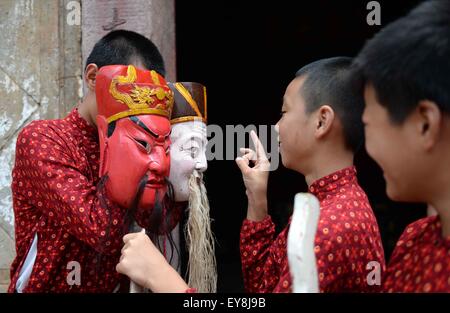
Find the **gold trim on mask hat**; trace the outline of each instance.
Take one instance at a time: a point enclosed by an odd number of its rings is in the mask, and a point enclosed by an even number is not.
[[[193,108],[197,115],[197,116],[202,117],[202,115],[199,110],[198,106],[196,102],[192,97],[188,90],[180,83],[175,83],[175,86],[176,88],[182,95],[187,101],[192,108]]]
[[[146,86],[141,86],[134,84],[137,78],[136,68],[130,64],[127,69],[127,76],[118,76],[113,78],[110,85],[109,91],[114,99],[127,105],[130,110],[117,113],[111,116],[107,119],[108,123],[127,116],[143,114],[152,114],[161,115],[170,118],[171,112],[173,105],[173,93],[171,90],[165,91],[162,87],[150,88]],[[133,84],[133,89],[128,93],[123,93],[117,90],[117,84]],[[150,73],[155,84],[160,85],[160,81],[157,73],[153,69]],[[165,104],[159,104],[153,108],[149,107],[155,100],[155,97],[161,101],[167,98]]]
[[[153,80],[155,84],[160,85],[161,85],[158,74],[153,70],[150,71],[150,72]]]
[[[108,118],[107,119],[108,124],[109,123],[125,117],[130,116],[146,114],[159,115],[164,117],[168,117],[167,112],[166,110],[157,109],[151,108],[145,108],[143,109],[137,109],[125,111],[120,112],[113,115]]]
[[[197,119],[201,119],[205,124],[207,123],[207,119],[206,117],[207,113],[206,109],[206,87],[203,87],[204,92],[205,110],[205,117],[203,117],[200,111],[196,102],[192,97],[192,96],[189,92],[182,84],[183,83],[174,83],[175,87],[186,100],[191,107],[196,112],[197,116],[184,116],[172,119],[171,124],[181,123],[182,122],[193,121]]]
[[[170,121],[172,125],[175,124],[184,122],[195,121],[201,120],[202,122],[206,124],[207,123],[206,119],[198,116],[183,116],[181,117],[175,118]]]

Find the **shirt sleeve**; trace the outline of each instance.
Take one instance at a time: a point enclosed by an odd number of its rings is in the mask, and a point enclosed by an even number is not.
[[[186,293],[197,293],[197,289],[195,288],[189,287],[191,288],[186,289],[185,292]]]
[[[22,130],[17,139],[15,165],[13,172],[12,191],[22,201],[26,201],[47,217],[47,222],[56,223],[63,227],[67,232],[88,245],[98,252],[106,254],[110,254],[120,248],[123,228],[122,222],[125,211],[107,200],[88,178],[84,175],[76,158],[69,153],[67,147],[55,131],[48,129],[37,129],[31,125]]]
[[[250,292],[272,292],[279,278],[279,273],[276,272],[275,261],[271,252],[271,247],[274,240],[275,232],[275,226],[270,216],[268,216],[261,221],[257,222],[246,219],[243,223],[240,234],[240,251],[245,291]]]
[[[376,271],[382,278],[384,266],[384,256],[376,222],[371,216],[365,217],[365,211],[357,211],[353,205],[354,202],[349,203],[344,201],[339,203],[348,214],[337,214],[331,210],[322,208],[321,215],[315,240],[315,249],[319,282],[321,291],[326,293],[333,292],[379,292],[380,286],[370,282],[366,282],[368,278],[372,277],[372,270]],[[372,267],[369,265],[377,263],[379,267]],[[360,202],[357,207],[363,207],[364,203]]]

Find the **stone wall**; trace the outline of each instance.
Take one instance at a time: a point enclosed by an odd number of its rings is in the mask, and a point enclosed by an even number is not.
[[[71,106],[78,101],[80,95],[77,91],[81,86],[81,26],[68,26],[65,22],[66,8],[66,1],[1,0],[0,5],[0,72],[0,196],[0,292],[4,292],[9,282],[9,266],[15,254],[14,241],[14,220],[12,208],[10,186],[16,138],[23,126],[36,119],[44,119],[57,118],[64,115]],[[66,57],[66,51],[70,51],[70,58]]]

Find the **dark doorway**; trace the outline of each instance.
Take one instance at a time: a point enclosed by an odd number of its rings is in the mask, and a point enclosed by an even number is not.
[[[224,130],[226,125],[274,125],[278,119],[284,90],[299,68],[308,63],[321,58],[343,55],[355,56],[366,40],[370,38],[382,27],[397,18],[404,15],[420,1],[380,1],[382,26],[369,26],[366,22],[368,1],[328,1],[324,0],[306,1],[240,1],[234,0],[218,1],[181,1],[176,1],[177,75],[179,81],[197,81],[206,85],[208,90],[208,123],[221,126]],[[219,271],[218,292],[243,292],[239,251],[239,238],[240,226],[246,214],[246,196],[240,173],[234,161],[209,161],[206,180],[213,218],[213,227],[217,240],[217,256]],[[365,152],[361,150],[356,161],[360,183],[367,192],[380,226],[387,261],[396,242],[407,224],[425,215],[424,205],[394,203],[387,199],[381,171]],[[277,224],[279,230],[283,228],[287,221],[295,193],[307,190],[302,176],[286,169],[280,163],[280,168],[269,176],[269,200],[270,212]]]

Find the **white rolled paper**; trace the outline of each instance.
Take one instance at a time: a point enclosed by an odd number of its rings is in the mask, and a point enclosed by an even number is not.
[[[319,293],[319,284],[316,259],[314,249],[314,245],[320,211],[320,204],[316,197],[309,193],[299,193],[295,195],[294,206],[294,210],[288,235],[287,249],[288,259],[292,281],[292,291],[295,293]]]

